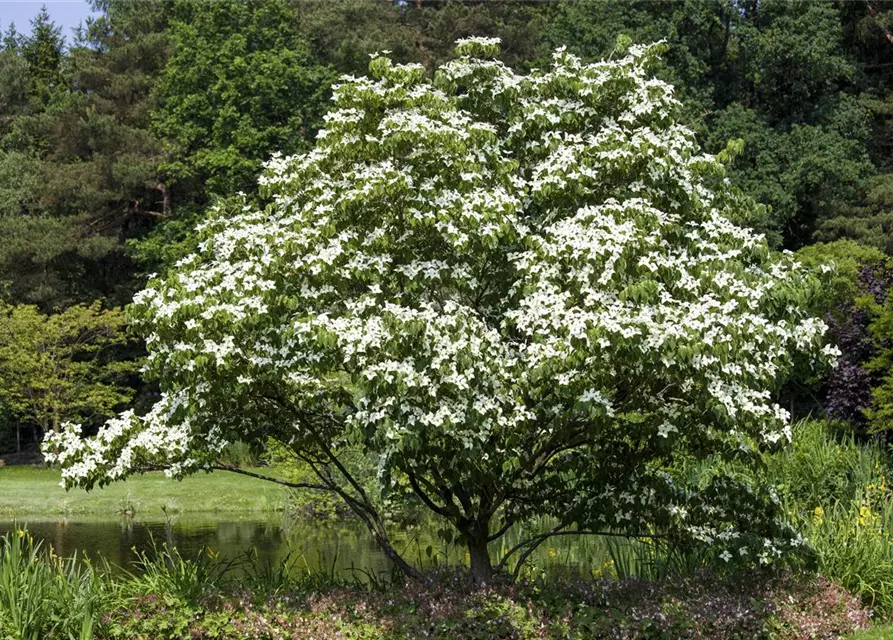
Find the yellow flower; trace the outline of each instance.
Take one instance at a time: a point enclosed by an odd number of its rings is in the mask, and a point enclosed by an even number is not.
[[[864,503],[860,508],[859,517],[857,522],[861,526],[865,526],[871,523],[872,517],[872,512],[870,506]]]
[[[815,524],[821,525],[823,522],[825,513],[823,507],[817,506],[813,513],[813,519]]]

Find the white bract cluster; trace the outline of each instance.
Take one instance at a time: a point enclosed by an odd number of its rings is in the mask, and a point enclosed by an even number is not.
[[[165,394],[148,416],[125,413],[92,437],[80,438],[74,428],[47,437],[48,458],[63,465],[66,485],[103,483],[149,465],[169,465],[177,475],[206,467],[229,441],[274,439],[314,460],[351,446],[376,460],[383,489],[409,478],[456,523],[547,513],[587,528],[630,532],[673,531],[726,547],[725,559],[744,557],[769,562],[797,539],[773,517],[770,501],[722,476],[698,487],[683,486],[667,470],[684,457],[746,459],[761,447],[787,441],[789,416],[772,395],[795,366],[828,363],[835,351],[823,347],[824,324],[802,310],[816,283],[789,255],[771,254],[762,238],[730,222],[755,206],[731,188],[719,161],[701,152],[691,131],[678,123],[672,88],[648,73],[662,46],[633,47],[616,59],[589,65],[559,49],[550,68],[520,76],[496,60],[497,41],[471,38],[457,44],[457,58],[429,77],[420,65],[396,65],[383,55],[372,58],[370,78],[345,77],[334,90],[333,105],[313,151],[292,157],[274,156],[260,182],[264,205],[244,201],[237,216],[214,211],[200,230],[200,249],[136,296],[131,321],[146,334],[150,372]]]

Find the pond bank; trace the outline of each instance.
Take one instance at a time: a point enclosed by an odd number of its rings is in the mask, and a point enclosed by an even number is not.
[[[187,558],[162,548],[143,556],[139,573],[112,574],[73,560],[59,560],[33,541],[29,533],[19,530],[0,539],[0,637],[55,639],[78,637],[100,640],[180,640],[200,638],[326,640],[390,640],[424,638],[443,640],[547,640],[591,638],[673,640],[684,637],[710,639],[832,640],[869,626],[871,614],[857,599],[835,583],[808,574],[751,573],[722,578],[708,572],[659,580],[613,579],[554,582],[530,581],[513,585],[499,580],[487,587],[474,587],[458,572],[429,573],[428,582],[405,584],[396,576],[362,583],[322,571],[288,570],[287,565],[248,561],[238,572],[209,552]]]
[[[240,562],[250,555],[259,561],[276,567],[287,562],[298,568],[312,572],[323,571],[342,577],[371,574],[377,576],[390,574],[392,564],[375,544],[362,522],[357,519],[310,520],[303,518],[290,518],[284,514],[266,516],[254,514],[223,513],[219,514],[186,514],[165,520],[88,516],[46,520],[31,516],[15,521],[0,519],[0,535],[11,534],[23,528],[38,543],[63,558],[75,556],[99,563],[108,562],[113,571],[137,571],[140,554],[149,553],[159,546],[170,547],[189,559],[205,552],[213,553],[222,562]],[[393,539],[413,562],[420,556],[428,561],[424,553],[426,546],[436,543],[430,530],[404,528],[394,531]],[[449,558],[453,564],[461,563],[462,555],[457,550]],[[439,549],[438,560],[445,562],[444,549]]]
[[[57,470],[25,465],[21,466],[0,467],[0,519],[11,520],[34,516],[53,518],[77,515],[134,516],[160,519],[171,515],[195,513],[276,513],[286,508],[288,489],[273,483],[224,471],[195,474],[180,481],[169,479],[161,472],[151,472],[87,492],[81,489],[66,490],[59,486],[62,474]],[[276,476],[278,472],[274,467],[256,470],[267,475]]]
[[[796,640],[832,640],[869,627],[872,613],[855,597],[837,584],[812,574],[764,571],[732,574],[724,577],[706,571],[673,575],[664,579],[530,580],[511,585],[502,575],[487,587],[471,586],[462,569],[429,571],[425,583],[404,583],[398,574],[345,576],[342,572],[310,568],[298,562],[281,561],[252,554],[233,564],[208,548],[189,556],[162,545],[140,554],[137,570],[125,573],[110,571],[104,564],[59,558],[21,528],[0,536],[0,638],[124,640],[179,640],[223,637],[229,640],[293,639],[338,640],[390,640],[424,638],[443,640],[580,640],[592,638],[674,640],[678,638]]]

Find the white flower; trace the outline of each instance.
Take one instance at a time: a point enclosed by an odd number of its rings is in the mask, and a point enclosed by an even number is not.
[[[461,485],[473,493],[461,508],[483,504],[483,496],[518,496],[519,505],[539,504],[544,514],[644,532],[657,516],[696,541],[729,541],[739,535],[728,504],[709,502],[697,487],[681,486],[662,471],[667,447],[632,446],[654,437],[686,454],[739,450],[745,459],[754,440],[787,443],[791,419],[769,393],[803,355],[822,365],[836,359],[837,349],[822,346],[826,325],[797,306],[798,292],[813,278],[788,255],[771,254],[763,238],[730,222],[739,201],[720,179],[718,160],[700,151],[694,132],[675,121],[680,105],[669,86],[647,72],[655,47],[633,47],[620,59],[590,64],[559,50],[550,67],[521,76],[496,60],[498,39],[471,38],[458,42],[457,58],[429,76],[417,65],[399,65],[375,55],[375,78],[343,77],[333,91],[333,105],[315,147],[304,154],[272,157],[260,182],[266,203],[213,208],[197,231],[197,251],[134,298],[133,326],[147,336],[147,371],[167,392],[146,416],[124,413],[87,438],[70,428],[46,437],[47,458],[61,464],[66,486],[123,478],[146,464],[165,464],[176,477],[208,466],[229,441],[271,436],[288,448],[314,444],[307,457],[317,459],[321,443],[336,452],[355,444],[375,463],[382,483],[420,471],[449,481],[444,497]],[[538,489],[570,483],[581,493],[566,501]],[[775,540],[767,562],[784,546]]]
[[[658,435],[664,438],[667,438],[671,432],[678,432],[677,428],[671,424],[667,422],[663,422],[658,428]]]

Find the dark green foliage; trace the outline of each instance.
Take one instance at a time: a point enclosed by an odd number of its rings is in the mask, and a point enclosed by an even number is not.
[[[285,0],[199,3],[187,0],[172,3],[168,10],[171,53],[163,70],[154,77],[154,94],[158,104],[152,113],[151,131],[164,142],[166,156],[153,167],[158,183],[165,185],[169,199],[162,221],[147,235],[132,239],[129,253],[144,269],[155,270],[171,264],[192,248],[192,229],[200,222],[208,203],[218,195],[231,195],[238,191],[254,194],[261,165],[274,152],[289,154],[308,148],[326,110],[329,88],[337,77],[336,71],[317,62],[300,32],[294,6]]]
[[[650,42],[665,39],[669,46],[664,58],[666,65],[662,72],[663,78],[674,84],[678,95],[685,104],[685,121],[703,126],[703,120],[712,108],[714,96],[728,81],[724,79],[726,50],[732,21],[737,12],[731,3],[687,1],[669,3],[647,2],[561,2],[544,5],[546,12],[541,20],[543,44],[537,64],[544,64],[554,47],[567,46],[569,50],[590,60],[611,56],[618,34],[625,34],[632,42]]]
[[[509,3],[494,5],[451,3],[404,10],[382,3],[299,3],[303,26],[318,56],[345,71],[363,73],[368,52],[390,48],[397,59],[414,60],[430,66],[444,59],[453,38],[473,34],[501,36],[507,64],[524,68],[544,65],[554,47],[564,46],[590,60],[611,54],[618,33],[626,33],[635,43],[666,39],[669,45],[663,77],[674,83],[687,111],[686,120],[697,125],[709,149],[720,151],[730,139],[744,139],[744,151],[730,169],[732,177],[746,192],[771,207],[769,215],[754,224],[780,246],[796,247],[810,242],[816,229],[823,226],[825,239],[839,237],[826,220],[836,217],[847,203],[856,203],[866,192],[866,181],[875,172],[869,160],[870,112],[865,96],[854,98],[860,88],[859,59],[847,52],[845,12],[830,3],[790,2],[737,3],[726,0],[703,2],[561,2],[534,4]],[[430,33],[441,36],[432,43]]]
[[[52,22],[45,6],[43,6],[36,17],[31,22],[31,35],[22,38],[21,53],[27,65],[27,88],[29,97],[43,104],[48,103],[63,83],[62,66],[64,39],[61,34],[61,29]]]
[[[563,45],[589,59],[610,55],[618,32],[640,43],[664,38],[669,44],[663,76],[674,84],[686,108],[686,120],[697,125],[708,148],[717,153],[732,139],[743,139],[745,149],[731,168],[731,178],[749,194],[770,207],[769,215],[753,224],[779,246],[797,247],[810,242],[817,226],[836,214],[843,203],[856,201],[864,191],[862,181],[873,173],[866,148],[870,116],[863,100],[854,100],[851,95],[857,91],[857,61],[846,53],[841,12],[831,3],[787,2],[738,3],[718,0],[707,2],[557,2],[537,6],[538,41],[527,45],[525,59],[541,65],[552,48]]]
[[[842,203],[839,210],[818,225],[818,238],[825,239],[847,237],[856,239],[861,243],[877,247],[889,253],[893,252],[893,219],[891,215],[893,184],[891,177],[893,152],[893,43],[893,11],[888,3],[868,2],[839,3],[845,50],[856,63],[855,84],[859,91],[858,100],[869,117],[869,133],[865,145],[876,171],[866,174],[860,193],[850,201]]]
[[[394,61],[421,63],[431,69],[451,58],[455,40],[471,36],[499,36],[503,41],[501,58],[510,66],[524,68],[550,54],[543,30],[548,29],[547,15],[549,8],[546,4],[522,3],[435,2],[416,9],[411,2],[402,7],[395,3],[348,0],[341,2],[307,2],[299,0],[295,3],[298,13],[298,27],[321,62],[332,66],[340,72],[361,75],[367,74],[370,54],[383,50],[391,51]]]
[[[4,123],[0,147],[0,235],[14,239],[0,250],[0,281],[8,281],[11,300],[37,303],[47,310],[104,296],[126,301],[133,289],[132,268],[123,253],[123,239],[145,228],[149,220],[165,215],[165,186],[158,182],[156,168],[163,154],[161,142],[150,133],[148,116],[152,83],[166,57],[163,11],[160,3],[144,2],[137,5],[109,1],[95,5],[106,13],[88,25],[78,40],[63,55],[58,31],[42,12],[36,19],[31,37],[9,39],[2,56],[11,70],[27,62],[27,102],[18,105],[19,115]],[[19,102],[23,96],[11,78],[0,83]]]
[[[35,225],[11,256],[0,256],[0,279],[14,282],[12,296],[49,307],[109,294],[125,299],[136,270],[122,253],[122,240],[148,238],[132,245],[132,257],[154,269],[179,256],[192,228],[213,194],[252,193],[261,162],[275,150],[288,154],[306,148],[326,108],[328,88],[338,73],[364,74],[371,52],[389,48],[397,60],[420,62],[431,68],[448,58],[454,39],[475,34],[502,37],[505,63],[524,69],[545,64],[554,47],[565,45],[588,60],[610,55],[619,32],[638,42],[666,39],[669,46],[662,75],[676,85],[689,121],[695,123],[708,147],[718,153],[730,139],[743,139],[744,148],[730,168],[732,180],[769,209],[750,223],[779,246],[798,247],[817,239],[851,237],[886,250],[889,243],[891,189],[885,173],[893,138],[891,122],[889,10],[866,3],[689,1],[608,3],[592,1],[535,3],[304,1],[194,3],[165,0],[138,3],[104,0],[95,5],[103,14],[67,52],[46,13],[37,17],[32,35],[7,34],[0,60],[1,131],[0,175],[9,176],[0,192],[0,213],[59,218],[57,223]]]
[[[171,146],[173,158],[159,169],[182,193],[177,196],[202,203],[211,194],[231,194],[237,191],[253,192],[261,164],[274,150],[289,154],[307,148],[327,107],[326,96],[336,73],[317,64],[298,32],[294,7],[284,0],[270,0],[258,3],[230,1],[209,3],[179,2],[174,5],[169,32],[174,50],[156,85],[161,102],[154,118],[154,129]]]
[[[734,182],[747,193],[770,207],[770,213],[759,228],[778,246],[785,245],[794,248],[809,242],[817,224],[821,224],[848,200],[852,201],[859,196],[862,177],[872,170],[862,141],[838,130],[834,125],[795,124],[789,127],[775,127],[755,110],[746,108],[739,103],[734,103],[716,115],[708,139],[708,146],[718,150],[729,139],[743,139],[744,151],[735,162],[730,173]],[[829,233],[826,225],[824,237],[834,238],[840,235]]]

